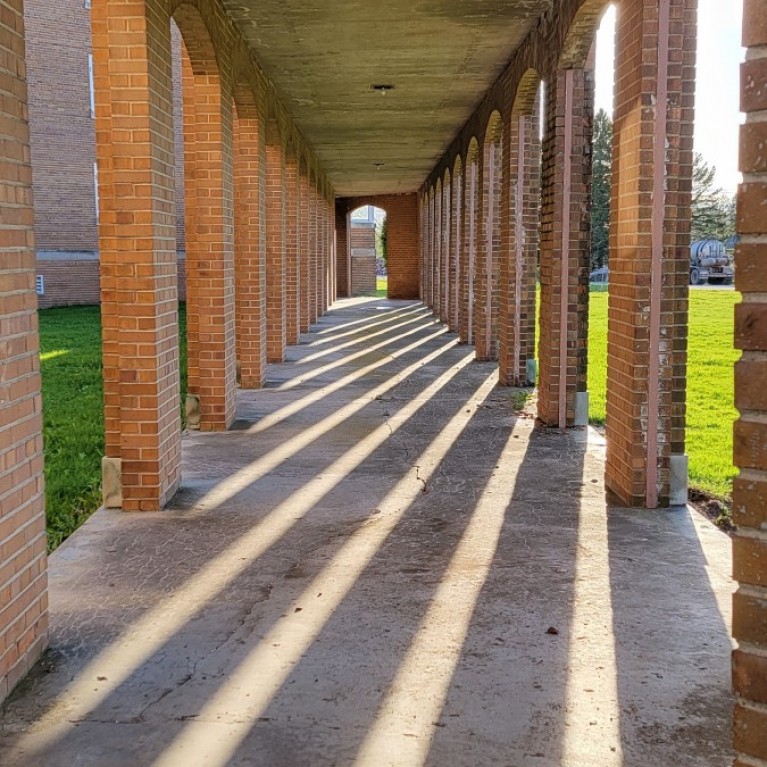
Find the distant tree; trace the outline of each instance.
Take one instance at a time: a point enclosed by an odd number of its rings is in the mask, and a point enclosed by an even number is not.
[[[592,167],[591,212],[591,270],[608,265],[609,259],[609,230],[611,187],[612,141],[613,131],[612,122],[604,109],[600,109],[594,118]]]
[[[735,233],[735,200],[715,184],[716,168],[708,164],[700,153],[695,153],[694,157],[692,187],[692,226],[691,237],[692,241],[707,238],[725,240]]]
[[[387,262],[387,229],[388,217],[386,217],[377,229],[376,257],[383,259],[384,266]]]

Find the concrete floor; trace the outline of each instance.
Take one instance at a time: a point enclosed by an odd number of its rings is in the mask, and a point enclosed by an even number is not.
[[[495,365],[480,363],[416,303],[369,299],[340,302],[271,373],[265,390],[240,393],[238,419],[232,432],[184,436],[184,487],[167,511],[156,514],[98,513],[51,557],[52,649],[6,705],[0,718],[0,763],[4,767],[177,765],[295,767],[414,765],[536,767],[725,767],[729,762],[731,696],[729,688],[730,539],[689,509],[647,512],[605,507],[603,484],[604,444],[595,432],[534,429],[534,419],[513,409],[516,391],[495,387]]]

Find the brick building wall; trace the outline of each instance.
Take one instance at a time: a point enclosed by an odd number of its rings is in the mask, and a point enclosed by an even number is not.
[[[351,295],[356,296],[370,294],[376,292],[376,267],[375,244],[375,225],[357,224],[352,221],[349,238],[351,273]]]
[[[42,428],[33,250],[31,177],[23,55],[24,51],[21,0],[3,2],[3,12],[0,16],[0,99],[3,136],[0,169],[0,198],[3,202],[0,224],[0,701],[4,698],[37,658],[47,643],[46,543],[42,467]]]
[[[40,308],[99,303],[98,233],[96,208],[95,137],[90,85],[90,57],[92,53],[90,11],[82,0],[60,0],[55,3],[27,3],[24,10],[29,102],[29,118],[35,218],[34,228],[37,257],[36,273],[43,276],[44,292],[39,298]],[[180,67],[182,40],[177,25],[171,21],[175,155],[175,181],[177,208],[177,248],[179,252],[180,300],[185,300],[184,272],[185,228],[183,110]]]

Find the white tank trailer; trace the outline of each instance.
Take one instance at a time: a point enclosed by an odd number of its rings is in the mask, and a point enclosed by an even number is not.
[[[733,278],[733,270],[732,259],[726,251],[725,246],[722,242],[712,239],[703,239],[692,243],[690,247],[690,284],[694,285],[719,283],[720,284],[732,284]]]

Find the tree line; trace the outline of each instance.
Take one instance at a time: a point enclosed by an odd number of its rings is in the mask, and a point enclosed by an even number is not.
[[[609,265],[609,233],[613,124],[606,111],[601,108],[595,116],[593,130],[591,213],[591,252],[590,257],[592,270]],[[692,188],[692,218],[691,241],[708,238],[724,241],[735,235],[735,196],[728,195],[715,181],[716,169],[708,164],[700,153],[694,153]]]

